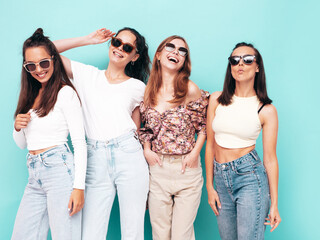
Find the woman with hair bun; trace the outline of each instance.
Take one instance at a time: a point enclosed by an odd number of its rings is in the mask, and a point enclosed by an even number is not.
[[[262,58],[258,50],[251,44],[239,43],[234,48],[229,58],[224,84],[223,91],[213,93],[210,98],[207,116],[207,139],[205,160],[207,181],[208,201],[217,218],[220,236],[223,240],[250,239],[264,239],[265,225],[271,225],[271,231],[275,230],[281,221],[278,209],[278,162],[276,154],[276,149],[278,126],[278,120],[276,108],[272,105],[267,93],[265,72]],[[263,164],[255,149],[256,140],[260,133],[263,129]],[[216,190],[213,186],[213,176],[215,180]],[[270,198],[271,204],[269,212]]]
[[[12,236],[13,240],[23,240],[47,239],[49,227],[53,240],[79,240],[81,236],[81,212],[84,202],[85,177],[87,160],[86,155],[86,146],[82,115],[81,105],[76,91],[68,77],[59,54],[56,48],[49,38],[43,35],[43,31],[40,27],[33,35],[24,42],[23,49],[23,64],[21,78],[21,91],[15,115],[15,120],[13,136],[16,143],[22,149],[27,147],[29,151],[27,155],[27,164],[29,172],[29,179],[17,215]],[[67,139],[69,132],[74,150],[74,157],[67,144]]]
[[[149,184],[148,169],[136,132],[140,127],[140,121],[139,104],[143,98],[145,87],[144,82],[149,74],[149,64],[148,47],[143,36],[133,28],[124,28],[118,31],[117,35],[104,28],[82,37],[60,40],[54,42],[60,52],[73,48],[93,44],[98,44],[108,41],[111,37],[111,44],[109,48],[109,62],[106,70],[100,70],[92,66],[69,60],[68,58],[62,57],[68,76],[72,79],[81,99],[83,106],[85,126],[88,146],[88,165],[86,182],[85,203],[83,213],[82,240],[97,240],[106,238],[110,213],[116,193],[118,194],[120,210],[121,230],[122,239],[129,239],[144,240],[144,217]]]
[[[139,132],[140,140],[144,146],[144,154],[149,165],[150,177],[150,189],[148,203],[153,236],[153,240],[190,240],[195,239],[193,224],[196,217],[200,201],[203,182],[202,171],[200,160],[200,151],[206,139],[206,110],[209,93],[199,89],[197,85],[189,79],[191,68],[190,52],[186,40],[179,36],[174,35],[163,40],[157,49],[154,59],[150,77],[146,89],[144,100],[140,106],[144,127]],[[197,140],[194,138],[197,133]]]

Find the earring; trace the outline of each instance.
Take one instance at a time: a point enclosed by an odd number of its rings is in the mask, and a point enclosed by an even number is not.
[[[134,61],[131,61],[131,65],[133,66],[134,65]]]

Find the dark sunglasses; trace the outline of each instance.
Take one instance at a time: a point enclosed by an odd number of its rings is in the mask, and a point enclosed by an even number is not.
[[[174,44],[170,43],[166,43],[165,46],[166,51],[171,52],[173,52],[176,48],[176,46]],[[188,54],[188,50],[187,49],[183,47],[179,47],[178,50],[179,55],[183,57],[184,57]]]
[[[121,39],[114,37],[112,37],[111,41],[111,45],[115,47],[121,47],[119,46],[123,45],[123,50],[127,53],[131,53],[133,49],[136,49],[136,52],[138,52],[137,50],[132,44],[128,43],[123,43]]]
[[[231,65],[234,66],[238,65],[241,59],[243,59],[243,63],[247,65],[249,65],[253,63],[255,58],[257,58],[253,55],[244,55],[242,56],[230,56],[228,59]]]
[[[37,63],[31,62],[27,62],[23,64],[23,66],[27,72],[31,73],[36,71],[37,65],[39,65],[42,69],[46,70],[46,69],[50,68],[50,64],[52,60],[52,56],[51,58],[41,60],[41,61]]]

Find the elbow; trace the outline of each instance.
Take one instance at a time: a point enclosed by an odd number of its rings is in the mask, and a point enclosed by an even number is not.
[[[17,144],[18,147],[23,150],[24,149],[27,147],[26,144]]]
[[[265,156],[263,160],[263,163],[266,169],[271,169],[278,168],[278,161],[276,156]]]

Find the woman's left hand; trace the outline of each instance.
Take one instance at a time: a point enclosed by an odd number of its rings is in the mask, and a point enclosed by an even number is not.
[[[191,151],[183,160],[182,163],[182,167],[181,172],[184,173],[186,167],[191,168],[197,168],[199,163],[198,162],[199,154],[196,154]]]
[[[271,205],[270,210],[270,212],[268,216],[269,217],[264,220],[268,221],[263,224],[268,225],[272,226],[271,227],[271,228],[270,232],[274,231],[278,226],[281,221],[280,215],[277,207],[272,207]]]
[[[84,190],[80,189],[74,189],[71,194],[68,206],[69,214],[71,216],[75,214],[81,210],[83,208],[84,204]]]
[[[90,41],[91,44],[98,44],[103,43],[107,41],[116,34],[112,32],[112,31],[105,28],[101,28],[89,34],[88,37]]]

